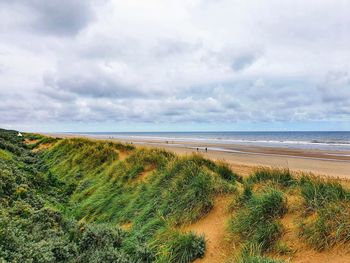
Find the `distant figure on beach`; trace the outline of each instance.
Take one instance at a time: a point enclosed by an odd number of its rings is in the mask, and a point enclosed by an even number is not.
[[[197,147],[196,149],[198,153],[199,148]]]
[[[205,152],[207,152],[207,148],[205,148]]]

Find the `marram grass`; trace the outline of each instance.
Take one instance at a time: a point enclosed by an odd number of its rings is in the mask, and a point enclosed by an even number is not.
[[[206,237],[181,230],[183,226],[197,222],[211,212],[216,196],[229,194],[236,200],[230,208],[231,217],[228,232],[234,235],[237,249],[229,262],[250,262],[265,263],[282,262],[270,257],[271,254],[292,256],[293,250],[282,240],[286,230],[281,220],[289,213],[299,213],[298,231],[301,240],[318,250],[325,250],[333,246],[350,243],[349,231],[350,227],[349,217],[350,211],[349,191],[337,182],[309,176],[294,177],[289,170],[260,168],[249,177],[243,179],[233,172],[227,164],[214,162],[197,155],[182,157],[160,149],[141,149],[129,144],[81,139],[55,139],[33,134],[25,134],[24,138],[19,138],[16,131],[0,130],[0,261],[19,262],[190,262],[204,256],[207,246]],[[289,208],[288,200],[295,194],[301,201],[293,210]],[[24,139],[34,142],[29,145],[24,143]],[[40,152],[32,152],[32,148],[40,148]],[[48,150],[40,145],[49,145]]]
[[[42,157],[49,166],[51,172],[74,187],[64,212],[83,222],[109,223],[117,225],[130,224],[126,243],[135,242],[147,248],[152,258],[159,262],[184,262],[192,262],[195,258],[204,256],[205,246],[205,239],[190,233],[180,233],[176,228],[182,225],[195,222],[211,211],[215,196],[235,192],[237,176],[223,163],[217,164],[198,155],[180,157],[166,151],[157,149],[136,149],[131,146],[127,147],[123,145],[102,141],[92,141],[81,139],[70,139],[60,141],[51,149],[42,154]],[[166,242],[158,242],[166,237]],[[148,177],[143,178],[146,172]]]

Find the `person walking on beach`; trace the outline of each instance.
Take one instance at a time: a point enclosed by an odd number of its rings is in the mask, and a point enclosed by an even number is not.
[[[207,148],[205,148],[205,152],[207,152]]]

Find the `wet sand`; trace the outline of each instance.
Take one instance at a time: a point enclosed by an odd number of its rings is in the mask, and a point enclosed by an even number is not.
[[[288,168],[293,171],[300,172],[309,172],[321,175],[350,179],[350,152],[344,151],[332,151],[301,149],[278,148],[272,147],[263,147],[228,144],[230,145],[218,144],[209,144],[194,142],[178,142],[155,140],[123,139],[117,139],[106,136],[96,136],[92,135],[84,136],[80,135],[58,134],[45,134],[50,136],[65,137],[86,137],[94,139],[101,139],[126,142],[132,143],[137,146],[148,147],[154,147],[163,148],[174,152],[178,154],[187,154],[198,153],[202,154],[206,157],[215,160],[222,160],[227,162],[231,165],[233,169],[244,174],[249,174],[256,166],[264,166],[284,168]],[[205,150],[207,147],[207,153]]]

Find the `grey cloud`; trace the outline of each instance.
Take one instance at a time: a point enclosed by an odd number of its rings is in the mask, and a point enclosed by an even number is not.
[[[42,95],[57,101],[71,101],[75,99],[76,95],[70,92],[63,89],[60,89],[57,85],[55,80],[53,76],[49,74],[47,74],[43,76],[43,83],[44,87],[39,87],[36,91]]]
[[[43,79],[45,87],[43,93],[52,98],[55,98],[59,100],[63,100],[72,99],[76,97],[103,98],[136,98],[142,96],[147,96],[147,93],[135,85],[115,76],[115,74],[109,74],[97,69],[94,71],[88,68],[81,67],[84,72],[80,75],[78,71],[73,74],[68,74],[64,71],[59,73],[46,75]],[[92,72],[89,74],[86,72]]]
[[[249,47],[241,47],[231,44],[232,45],[227,45],[218,50],[212,51],[208,51],[207,59],[216,65],[226,66],[226,65],[235,71],[240,71],[245,69],[257,62],[263,55],[261,48],[255,47],[247,48]]]
[[[119,83],[108,78],[82,78],[78,76],[77,77],[67,78],[58,80],[57,85],[57,89],[61,89],[64,90],[69,91],[78,95],[84,96],[95,97],[97,98],[102,97],[133,97],[142,95],[142,92],[136,90],[132,87]]]
[[[8,1],[6,0],[0,3],[0,8],[13,8],[15,13],[17,10],[19,15],[26,15],[33,18],[31,24],[28,26],[39,32],[47,34],[62,35],[75,35],[92,21],[94,17],[92,9],[92,4],[90,0],[51,0],[47,1],[35,0],[18,0]],[[21,25],[25,27],[29,25]]]
[[[56,101],[72,101],[76,99],[76,95],[72,93],[56,88],[58,87],[53,87],[47,86],[43,89],[38,90],[39,93]]]
[[[332,71],[334,72],[329,72],[321,84],[319,84],[318,89],[320,91],[323,101],[327,103],[330,102],[338,102],[336,103],[349,102],[350,105],[350,75],[348,72],[340,71]]]
[[[198,42],[192,43],[172,38],[164,38],[162,39],[158,39],[156,44],[154,48],[153,49],[155,56],[164,57],[179,55],[181,55],[185,53],[194,52],[198,50],[203,48],[202,44]]]
[[[113,60],[124,58],[137,58],[137,57],[142,49],[142,47],[138,41],[134,38],[127,35],[108,35],[99,33],[93,34],[93,39],[84,40],[84,41],[75,52],[79,53],[83,57],[90,59],[96,59],[98,60],[103,59],[108,61]]]
[[[237,56],[234,60],[231,65],[232,68],[237,71],[242,70],[247,67],[254,63],[256,60],[257,59],[255,54],[244,54]]]

